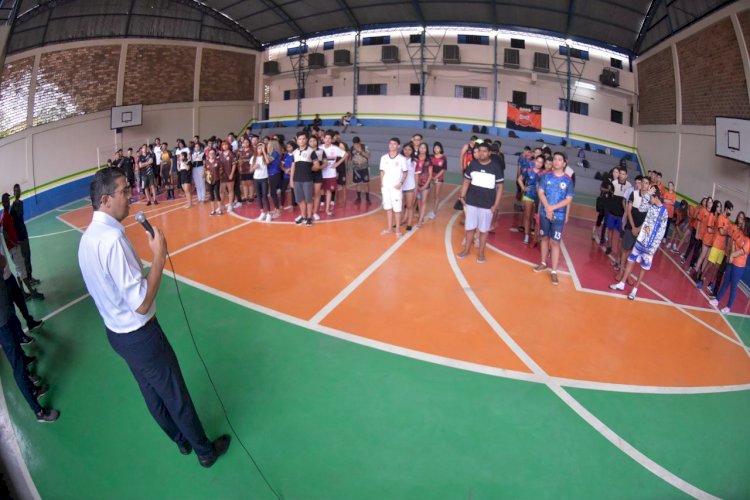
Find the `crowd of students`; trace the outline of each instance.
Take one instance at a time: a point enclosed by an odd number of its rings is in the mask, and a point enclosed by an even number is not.
[[[338,131],[312,126],[299,132],[288,143],[282,135],[257,136],[249,129],[239,137],[230,134],[224,139],[210,138],[204,144],[197,135],[189,144],[179,138],[174,149],[156,139],[154,145],[143,145],[135,157],[130,149],[124,157],[119,151],[112,165],[121,167],[148,204],[157,203],[156,194],[163,189],[171,199],[178,188],[185,193],[187,209],[193,206],[193,187],[199,203],[209,203],[210,215],[221,215],[240,207],[242,203],[257,203],[260,210],[259,221],[268,222],[280,216],[282,210],[300,209],[293,223],[309,227],[324,214],[330,218],[347,200],[347,186],[354,185],[357,203],[371,204],[370,171],[371,158],[368,147],[355,136],[350,146],[342,141]],[[730,292],[724,311],[731,309],[750,245],[744,222],[745,214],[740,212],[733,224],[729,220],[733,206],[729,201],[722,204],[707,197],[695,208],[677,200],[674,183],[663,184],[661,172],[653,171],[629,181],[627,166],[623,163],[605,175],[596,204],[598,215],[591,235],[610,259],[614,275],[613,290],[623,290],[635,264],[641,269],[627,297],[635,299],[643,274],[649,270],[660,244],[675,253],[684,252],[682,259],[699,289],[705,285],[713,304]],[[526,148],[518,155],[516,207],[523,212],[523,244],[539,245],[541,254],[537,272],[550,270],[552,284],[559,283],[557,274],[563,228],[569,217],[568,207],[574,195],[575,173],[563,152],[553,153],[549,147]],[[392,138],[379,162],[382,199],[388,225],[381,233],[402,237],[402,225],[408,232],[435,217],[448,161],[440,141],[430,145],[417,132],[403,146],[400,139]],[[494,196],[501,197],[506,165],[499,141],[482,140],[473,135],[460,152],[460,168],[465,182],[456,208],[464,209],[467,234],[459,258],[467,255],[472,243],[479,248],[479,262],[485,262],[486,235],[494,229],[497,209]]]

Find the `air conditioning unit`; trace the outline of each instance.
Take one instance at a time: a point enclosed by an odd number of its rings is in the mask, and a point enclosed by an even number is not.
[[[533,67],[534,71],[548,73],[549,71],[549,54],[540,52],[535,52],[534,57],[534,63]]]
[[[514,69],[520,69],[520,54],[518,49],[504,48],[504,67]]]
[[[459,46],[457,45],[443,45],[443,62],[446,64],[460,64]]]
[[[599,78],[600,82],[604,85],[612,87],[619,87],[619,71],[611,67],[603,68],[603,71]]]
[[[271,76],[280,74],[278,61],[266,61],[263,65],[263,74],[267,76]]]
[[[381,58],[381,62],[386,63],[396,63],[400,62],[399,57],[399,51],[397,46],[391,45],[382,46]]]
[[[343,49],[334,50],[334,66],[347,66],[351,65],[351,54],[349,50]]]
[[[325,55],[322,53],[309,53],[308,56],[308,69],[321,69],[326,67],[325,59]]]

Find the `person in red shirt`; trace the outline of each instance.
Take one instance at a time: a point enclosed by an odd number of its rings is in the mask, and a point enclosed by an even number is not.
[[[0,226],[2,227],[4,239],[12,260],[16,269],[16,272],[22,283],[26,285],[31,299],[44,300],[44,295],[38,292],[34,287],[27,272],[27,268],[18,239],[13,219],[10,208],[10,195],[5,192],[2,196],[3,213],[0,222]]]
[[[747,257],[750,252],[750,238],[748,235],[748,227],[743,212],[743,215],[740,227],[740,219],[738,216],[737,229],[734,233],[735,235],[730,245],[732,251],[728,256],[730,263],[727,267],[726,275],[715,298],[710,301],[711,305],[717,308],[728,288],[730,292],[728,302],[720,311],[725,314],[729,313],[733,304],[735,298],[738,285],[743,274],[747,261]]]
[[[707,260],[706,268],[701,278],[696,285],[700,290],[704,282],[708,284],[707,290],[712,296],[714,291],[711,285],[716,276],[717,271],[724,259],[728,230],[731,223],[729,218],[733,208],[731,201],[724,202],[724,209],[723,213],[719,214],[716,220],[716,226],[712,244]]]

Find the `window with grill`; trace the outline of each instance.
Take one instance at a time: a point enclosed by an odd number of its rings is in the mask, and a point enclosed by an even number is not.
[[[559,51],[560,55],[567,56],[570,50],[570,57],[585,60],[589,60],[589,53],[588,51],[566,46],[564,45],[559,45]]]
[[[588,115],[588,103],[585,103],[573,100],[569,101],[563,98],[559,98],[559,110],[563,111],[567,111],[568,107],[567,104],[570,103],[570,112],[583,115]]]
[[[289,90],[285,90],[284,93],[284,100],[295,100],[299,98],[304,98],[305,94],[304,89],[291,89]]]
[[[332,97],[333,95],[333,86],[323,86],[322,89],[322,97]]]
[[[512,101],[514,104],[521,105],[523,106],[527,104],[527,94],[526,92],[518,91],[513,91],[513,94]]]
[[[455,97],[459,98],[463,98],[483,100],[487,100],[487,88],[485,87],[464,86],[460,85],[455,85]]]
[[[306,45],[302,45],[304,46],[291,47],[287,49],[287,56],[292,56],[300,54],[304,54],[308,52],[308,46]]]
[[[323,50],[325,51],[334,49],[334,41],[326,41],[325,43],[324,41]]]
[[[611,121],[616,123],[623,124],[623,112],[616,110],[612,109],[611,112]]]
[[[525,49],[525,40],[523,39],[519,39],[511,38],[511,47],[517,49]]]
[[[419,96],[421,93],[421,87],[420,83],[414,83],[410,84],[410,95],[413,96]]]
[[[610,66],[617,69],[622,69],[623,67],[623,61],[619,59],[615,58],[611,58],[611,61]]]
[[[387,84],[358,84],[358,95],[387,95]]]
[[[362,41],[362,45],[366,46],[379,45],[385,45],[390,44],[390,36],[373,36],[371,37],[365,37]]]
[[[481,35],[463,35],[459,34],[457,37],[457,43],[462,44],[489,45],[489,36]]]
[[[416,33],[418,34],[411,34],[409,38],[409,44],[421,44],[424,34],[420,33]]]

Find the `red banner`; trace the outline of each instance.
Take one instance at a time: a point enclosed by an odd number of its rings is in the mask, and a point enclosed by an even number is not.
[[[507,128],[509,129],[532,132],[541,132],[542,128],[542,107],[539,105],[518,105],[508,101],[507,106]]]

